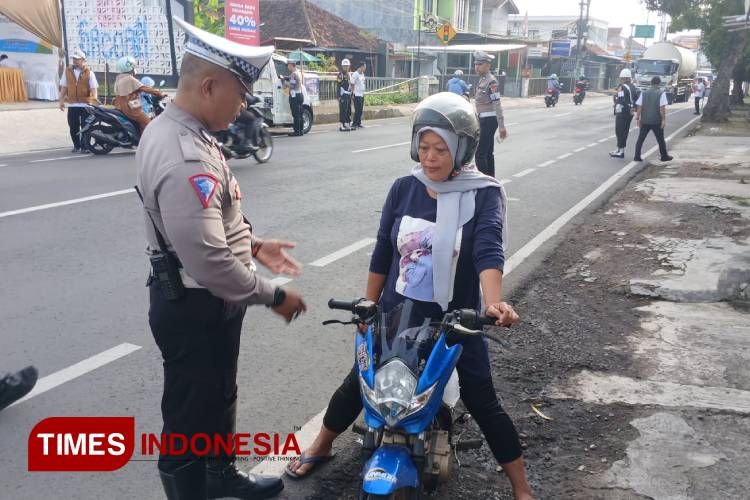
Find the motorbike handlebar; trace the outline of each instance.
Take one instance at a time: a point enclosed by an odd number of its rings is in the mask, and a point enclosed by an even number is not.
[[[359,300],[351,301],[345,301],[330,299],[328,302],[328,307],[331,309],[346,310],[344,311],[354,312],[355,307]]]

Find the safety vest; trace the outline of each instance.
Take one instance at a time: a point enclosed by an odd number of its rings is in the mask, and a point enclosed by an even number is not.
[[[91,90],[89,86],[90,69],[86,67],[81,70],[80,76],[77,81],[72,67],[68,67],[66,70],[67,92],[67,99],[69,103],[84,103],[89,104],[92,102],[91,95]]]

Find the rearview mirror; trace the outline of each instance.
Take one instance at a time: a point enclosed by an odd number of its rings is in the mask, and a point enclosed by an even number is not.
[[[165,80],[161,80],[159,84],[159,87],[161,87],[165,86],[166,83]]]

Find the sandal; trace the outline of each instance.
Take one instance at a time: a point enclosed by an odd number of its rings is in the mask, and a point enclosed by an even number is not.
[[[284,470],[286,475],[296,480],[306,478],[317,470],[318,466],[326,463],[332,460],[336,456],[333,453],[326,456],[313,456],[309,457],[303,452],[299,458],[299,462],[300,466],[307,464],[313,464],[313,467],[303,474],[299,474],[296,472],[289,469],[289,465],[286,466]]]

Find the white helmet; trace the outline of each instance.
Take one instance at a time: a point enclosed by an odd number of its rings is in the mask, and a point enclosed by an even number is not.
[[[463,76],[463,74],[464,74],[462,70],[459,69],[454,71],[454,76]]]
[[[129,73],[134,70],[136,61],[132,56],[124,56],[119,59],[117,63],[117,71],[120,73]]]
[[[85,60],[86,56],[84,52],[80,49],[76,49],[72,52],[71,57],[74,59],[81,59]]]
[[[350,62],[348,58],[347,60],[346,58],[341,61],[341,66],[350,66]]]
[[[632,74],[630,70],[631,69],[625,68],[623,69],[622,69],[619,75],[620,78],[632,78]]]

